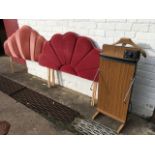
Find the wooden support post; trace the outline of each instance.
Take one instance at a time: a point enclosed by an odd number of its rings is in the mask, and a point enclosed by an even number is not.
[[[92,89],[92,93],[91,102],[91,106],[95,105],[94,104],[94,94]]]
[[[120,133],[120,132],[123,128],[125,125],[125,123],[122,123],[118,128],[116,132],[119,133]]]
[[[92,120],[93,120],[98,116],[100,112],[98,111],[93,115]]]
[[[8,58],[10,59],[10,63],[11,73],[14,73],[14,69],[12,57]]]
[[[97,89],[97,82],[94,82],[92,86],[92,93],[91,106],[94,106],[95,105],[95,101],[97,98],[96,99]]]
[[[98,83],[96,81],[94,84],[94,105],[92,106],[95,106],[97,98],[97,89]]]
[[[50,89],[51,84],[50,80],[51,78],[49,77],[51,77],[50,73],[51,75],[50,68],[48,68],[48,72],[47,75],[48,77],[47,84]]]
[[[56,85],[55,84],[55,78],[54,69],[52,69],[52,86]]]

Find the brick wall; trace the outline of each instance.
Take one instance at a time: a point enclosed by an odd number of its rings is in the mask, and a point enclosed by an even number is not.
[[[20,26],[26,24],[30,25],[31,26],[36,29],[48,39],[54,34],[58,32],[60,33],[64,33],[68,31],[73,31],[78,33],[82,35],[86,35],[93,38],[98,44],[101,47],[103,43],[111,43],[116,41],[121,37],[130,37],[135,41],[140,44],[144,44],[143,46],[146,48],[150,48],[155,49],[155,42],[154,44],[155,36],[155,20],[140,20],[132,19],[110,20],[91,20],[85,19],[77,20],[73,20],[69,19],[71,20],[18,20]]]
[[[29,25],[41,33],[46,39],[50,39],[53,34],[58,33],[64,33],[68,31],[73,31],[79,34],[88,36],[95,40],[99,47],[101,48],[104,43],[112,43],[116,41],[121,37],[128,37],[132,38],[135,42],[145,48],[148,54],[147,59],[141,59],[138,65],[135,84],[134,86],[132,98],[133,106],[132,110],[136,113],[142,115],[146,117],[151,116],[155,105],[155,56],[155,19],[149,19],[145,20],[139,19],[107,19],[99,20],[91,19],[93,20],[88,19],[66,20],[18,20],[20,26],[25,25]]]

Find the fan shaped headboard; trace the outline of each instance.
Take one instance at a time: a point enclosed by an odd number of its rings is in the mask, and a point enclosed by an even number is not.
[[[36,61],[38,61],[39,56],[42,50],[43,44],[45,43],[45,39],[43,37],[30,27],[28,26],[24,26],[19,29],[6,40],[4,44],[4,47],[6,55],[11,56],[13,59],[19,61],[17,62],[22,62],[24,63],[26,59]]]
[[[44,66],[72,74],[86,79],[93,80],[98,68],[99,68],[99,57],[100,49],[98,49],[90,38],[82,36],[77,35],[77,34],[72,32],[68,32],[63,35],[61,34],[56,34],[47,42],[45,44],[43,48],[42,54],[40,56],[39,61],[40,65]],[[97,79],[95,80],[98,80],[98,76]]]

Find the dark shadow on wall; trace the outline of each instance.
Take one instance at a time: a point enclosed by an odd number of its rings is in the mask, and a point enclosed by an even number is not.
[[[155,49],[153,49],[151,45],[146,43],[138,43],[138,47],[139,45],[143,50],[144,48],[144,52],[145,51],[147,56],[150,57],[155,57]]]
[[[57,71],[56,71],[58,82],[58,84],[63,85],[62,73]]]
[[[152,48],[149,44],[145,43],[138,43],[139,46],[145,49],[152,49]]]
[[[6,39],[6,33],[3,21],[4,20],[0,19],[0,56],[4,55],[4,51],[3,44]]]

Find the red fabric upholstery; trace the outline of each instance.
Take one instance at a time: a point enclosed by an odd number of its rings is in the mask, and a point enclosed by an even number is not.
[[[43,37],[39,35],[38,36],[36,40],[35,46],[35,50],[33,55],[35,56],[31,58],[33,59],[30,60],[38,61],[39,59],[39,57],[42,51],[42,49],[46,41],[45,41],[44,37]],[[34,43],[30,44],[33,45],[33,44]]]
[[[72,32],[67,33],[63,35],[59,34],[54,35],[49,41],[45,43],[42,54],[40,56],[39,61],[40,65],[44,66],[65,72],[91,80],[93,80],[97,71],[99,67],[99,54],[100,50],[96,48],[92,41],[89,38],[80,36]],[[97,76],[96,81],[99,80]]]
[[[11,56],[13,59],[14,60],[19,63],[25,63],[25,61],[26,59],[36,61],[38,61],[40,55],[42,51],[43,44],[45,43],[45,39],[34,30],[31,27],[27,26],[23,26],[23,27],[19,29],[6,40],[4,44],[4,47],[6,55]]]
[[[46,42],[43,48],[43,51],[40,57],[39,62],[42,66],[47,66],[45,67],[52,68],[58,70],[59,70],[59,69],[61,66],[61,64],[59,60],[52,47],[51,47],[49,42]]]
[[[78,75],[77,74],[74,69],[71,65],[65,65],[61,67],[60,70],[61,71],[69,73],[74,75]]]

